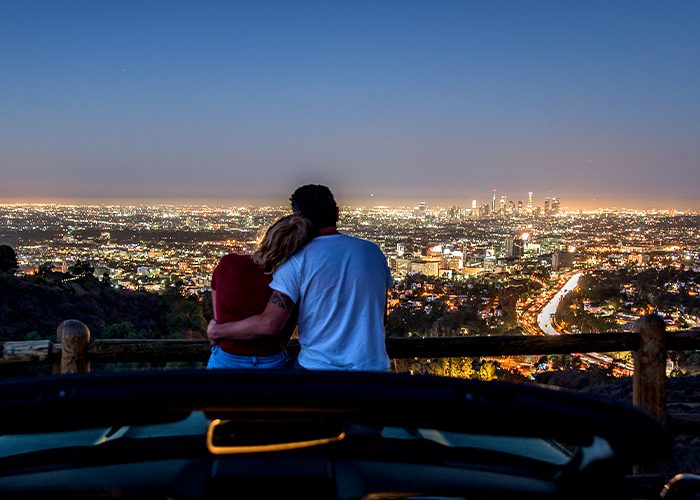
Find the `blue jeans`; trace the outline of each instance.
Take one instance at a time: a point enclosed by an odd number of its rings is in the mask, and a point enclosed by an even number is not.
[[[269,356],[251,356],[230,354],[226,352],[218,346],[212,346],[211,353],[206,369],[281,369],[285,368],[287,360],[287,355],[285,351]]]

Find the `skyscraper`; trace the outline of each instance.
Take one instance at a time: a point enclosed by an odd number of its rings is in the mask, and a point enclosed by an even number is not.
[[[551,200],[550,210],[552,215],[557,214],[560,212],[560,201],[558,197],[553,197]]]
[[[517,237],[510,237],[506,239],[506,256],[509,258],[521,258],[524,253],[524,239]]]

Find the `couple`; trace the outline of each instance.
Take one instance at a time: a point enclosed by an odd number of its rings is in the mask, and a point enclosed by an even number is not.
[[[384,324],[387,294],[392,282],[385,256],[377,246],[371,242],[338,233],[336,226],[339,214],[337,205],[330,190],[323,185],[306,185],[297,189],[290,198],[294,215],[283,217],[269,228],[258,249],[251,257],[232,254],[222,258],[213,275],[212,292],[215,315],[208,328],[208,336],[214,345],[208,368],[284,368],[286,361],[285,346],[297,324],[300,352],[293,365],[301,369],[324,370],[388,371],[390,365],[385,346]]]

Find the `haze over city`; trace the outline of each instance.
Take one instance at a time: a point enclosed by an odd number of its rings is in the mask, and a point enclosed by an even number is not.
[[[0,127],[0,203],[59,202],[83,203],[144,202],[284,205],[293,188],[306,182],[329,184],[343,205],[468,205],[489,203],[493,187],[510,200],[525,200],[532,190],[538,205],[547,197],[557,197],[569,209],[620,208],[699,209],[700,149],[697,139],[700,122],[700,3],[688,1],[590,2],[443,1],[431,2],[147,2],[4,2],[0,28]]]

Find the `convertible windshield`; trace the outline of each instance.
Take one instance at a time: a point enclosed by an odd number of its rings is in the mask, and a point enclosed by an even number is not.
[[[204,440],[211,420],[202,412],[193,412],[190,416],[179,422],[149,425],[126,426],[114,428],[102,428],[60,432],[7,435],[0,436],[0,458],[4,459],[6,464],[12,464],[12,458],[20,455],[48,451],[107,448],[125,440],[134,442],[134,446],[148,446],[148,442],[156,440],[160,443],[165,438],[176,440],[180,438],[198,437]],[[555,465],[564,465],[572,458],[577,447],[566,447],[556,441],[522,437],[506,437],[494,435],[481,435],[441,431],[436,429],[408,428],[389,426],[378,429],[356,424],[348,423],[344,443],[350,443],[354,440],[367,440],[371,438],[372,446],[379,447],[381,443],[402,442],[425,444],[429,443],[439,447],[475,451],[492,452],[546,462]]]

